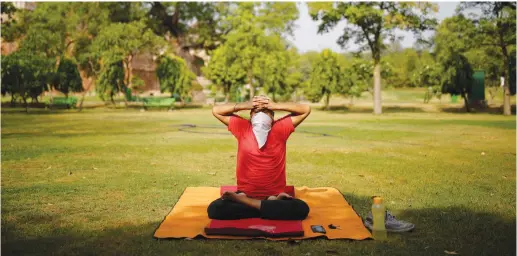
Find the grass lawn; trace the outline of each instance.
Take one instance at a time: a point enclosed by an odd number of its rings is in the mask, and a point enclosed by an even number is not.
[[[323,255],[330,253],[345,255],[445,255],[445,250],[467,255],[515,255],[516,195],[516,134],[515,117],[489,114],[392,112],[377,116],[367,113],[352,113],[344,111],[315,111],[288,141],[287,166],[288,183],[300,186],[330,186],[338,188],[363,218],[371,206],[370,196],[384,195],[388,207],[398,218],[416,223],[415,232],[389,235],[389,241],[307,240],[295,245],[272,241],[157,240],[152,237],[154,232],[187,186],[218,186],[222,184],[234,184],[236,141],[212,115],[210,109],[141,112],[137,110],[88,109],[79,114],[74,110],[53,111],[33,110],[27,115],[20,109],[3,108],[2,113],[2,201],[1,230],[2,254],[10,255],[233,255]],[[175,125],[184,124],[215,125],[221,128],[200,128],[193,130],[201,133],[180,132]],[[316,136],[302,131],[326,133],[335,137]]]

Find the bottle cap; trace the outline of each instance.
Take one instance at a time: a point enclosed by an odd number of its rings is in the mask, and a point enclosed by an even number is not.
[[[383,198],[378,196],[374,197],[373,200],[374,204],[381,204],[383,202]]]

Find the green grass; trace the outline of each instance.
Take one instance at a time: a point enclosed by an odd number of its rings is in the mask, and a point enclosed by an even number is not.
[[[287,166],[288,183],[298,186],[332,186],[340,190],[361,216],[365,216],[371,204],[370,198],[373,194],[386,197],[387,206],[397,217],[415,223],[418,228],[412,233],[390,235],[389,241],[329,241],[324,239],[308,240],[296,245],[272,241],[157,240],[152,237],[154,232],[187,186],[218,186],[222,184],[235,184],[236,140],[212,117],[209,109],[140,112],[135,110],[93,109],[78,113],[74,110],[53,111],[33,110],[27,115],[23,109],[3,109],[2,113],[2,253],[9,255],[296,255],[323,255],[334,252],[343,255],[445,255],[444,250],[455,251],[463,255],[515,255],[516,174],[515,117],[486,114],[393,112],[374,117],[371,113],[323,112],[315,110],[288,141]],[[178,130],[176,125],[183,124],[217,125],[221,128],[199,128],[191,130],[204,133],[190,133]],[[334,137],[315,136],[302,131],[330,134]]]

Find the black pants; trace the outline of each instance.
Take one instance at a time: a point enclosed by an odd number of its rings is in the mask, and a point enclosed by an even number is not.
[[[274,220],[304,220],[307,216],[309,212],[309,207],[305,202],[299,199],[269,200],[262,200],[260,210],[231,200],[223,200],[220,198],[211,203],[207,209],[209,218],[211,219],[226,220],[231,220],[249,218],[260,218]]]

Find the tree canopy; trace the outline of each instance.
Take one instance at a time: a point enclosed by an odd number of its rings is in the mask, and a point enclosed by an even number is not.
[[[389,39],[393,40],[396,38],[395,29],[412,31],[416,36],[420,35],[421,31],[432,29],[436,24],[436,20],[427,16],[431,13],[437,11],[436,6],[430,3],[400,2],[338,2],[334,3],[326,2],[309,3],[310,13],[313,19],[321,21],[318,31],[320,33],[324,33],[335,27],[341,20],[346,20],[346,25],[337,43],[344,47],[352,40],[361,46],[361,50],[370,50],[374,64],[374,114],[382,114],[381,95],[381,59],[382,51],[386,49],[385,41]]]
[[[157,70],[157,76],[160,82],[160,89],[162,92],[169,91],[172,95],[177,94],[183,103],[185,98],[189,96],[190,91],[192,84],[192,82],[195,78],[195,74],[189,70],[184,60],[178,57],[174,56],[162,56],[159,61],[159,64]]]

